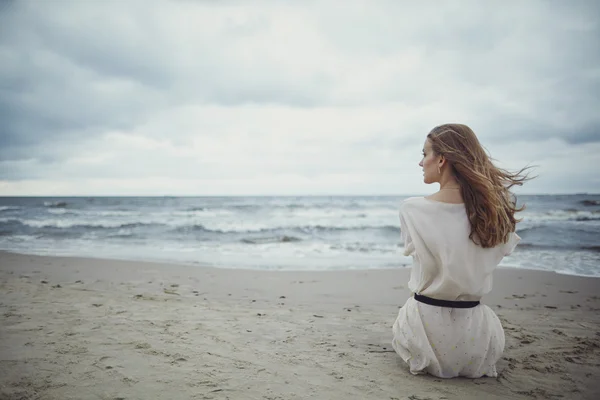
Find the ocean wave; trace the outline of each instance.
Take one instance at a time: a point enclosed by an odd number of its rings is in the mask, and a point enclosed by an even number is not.
[[[0,218],[0,224],[5,224],[3,225],[19,223],[22,221],[17,218],[8,218],[4,217],[6,218]]]
[[[239,234],[265,233],[287,231],[291,231],[308,234],[328,232],[357,231],[376,230],[391,233],[400,233],[399,227],[390,225],[364,225],[342,226],[311,225],[297,226],[292,225],[288,226],[270,226],[264,225],[244,226],[237,227],[233,226],[229,227],[211,227],[201,224],[178,226],[174,231],[182,232],[197,231],[224,234],[230,234],[234,233]]]
[[[542,222],[565,221],[589,221],[600,220],[600,211],[594,211],[568,209],[564,210],[554,210],[543,213],[526,213],[522,214],[523,222]]]
[[[21,209],[21,207],[17,206],[0,206],[0,212],[8,211],[17,210]]]
[[[388,234],[400,234],[399,226],[392,225],[366,224],[361,224],[357,221],[350,221],[345,225],[309,224],[293,224],[299,221],[292,221],[289,225],[281,224],[281,220],[266,222],[267,223],[251,222],[246,223],[233,220],[211,220],[201,223],[194,219],[168,219],[150,216],[131,219],[126,218],[120,219],[93,219],[88,216],[85,218],[22,219],[18,218],[0,218],[0,226],[7,227],[11,225],[23,225],[31,228],[46,229],[104,229],[127,228],[162,227],[176,232],[185,233],[197,231],[218,234],[245,234],[268,233],[290,231],[305,234],[345,232],[378,231]]]
[[[331,207],[331,204],[325,203],[319,204],[311,203],[307,204],[299,203],[281,204],[265,202],[264,204],[238,204],[228,205],[227,208],[242,210],[253,210],[257,209],[266,208],[272,210],[299,210],[312,208],[319,209],[329,207]]]
[[[0,219],[0,223],[5,224],[18,224],[34,228],[74,229],[106,229],[127,228],[131,229],[134,228],[155,226],[160,224],[138,222],[134,223],[125,223],[117,221],[87,222],[68,220],[30,220],[8,219]]]
[[[139,211],[119,210],[80,210],[76,209],[56,208],[48,208],[46,211],[47,213],[57,215],[63,215],[67,214],[80,216],[84,218],[107,217],[139,217],[143,215],[143,213]]]
[[[591,251],[600,252],[600,246],[580,246],[579,248],[583,250],[587,250]]]
[[[258,205],[240,204],[232,204],[234,205],[230,205],[226,208],[245,210],[252,210],[256,209],[263,208],[263,205]]]
[[[55,208],[64,208],[68,206],[68,203],[63,201],[54,202],[46,201],[42,204],[46,207]]]
[[[599,278],[600,276],[600,272],[592,271],[588,273],[583,273],[575,271],[568,269],[559,269],[555,271],[558,274],[566,275],[571,276],[575,276],[587,278]]]
[[[91,210],[83,212],[79,214],[84,215],[96,216],[107,217],[129,217],[134,216],[134,217],[142,215],[141,211],[121,210]]]
[[[297,237],[284,235],[282,236],[267,237],[255,238],[245,238],[240,240],[240,242],[248,244],[261,244],[280,243],[284,243],[299,242],[303,240]]]
[[[173,211],[154,213],[155,216],[159,216],[165,218],[174,217],[172,216],[178,217],[193,218],[191,217],[205,218],[209,218],[228,217],[234,215],[234,211],[220,208],[208,209],[199,207],[194,210],[185,210]]]
[[[50,214],[59,215],[63,215],[68,213],[73,214],[75,214],[74,210],[68,210],[64,208],[50,208],[46,211]]]
[[[579,203],[585,206],[596,206],[600,205],[600,200],[583,200]]]
[[[197,211],[204,211],[207,209],[204,207],[190,207],[183,211],[188,211],[192,212]]]
[[[104,234],[99,234],[97,230],[93,230],[85,232],[81,237],[81,239],[88,240],[95,240],[103,238],[111,238],[126,239],[131,238],[138,237],[132,228],[119,228],[118,231],[114,232],[111,229],[110,233]]]
[[[321,232],[328,232],[351,231],[356,231],[377,230],[390,233],[400,233],[400,229],[399,226],[387,225],[365,225],[343,226],[336,226],[314,225],[310,225],[295,228],[304,232],[311,233],[316,231]]]
[[[394,253],[401,254],[400,249],[403,247],[399,244],[389,245],[385,245],[370,243],[357,242],[355,243],[346,243],[342,245],[332,245],[330,248],[333,250],[340,250],[347,251],[353,253],[357,252],[360,253],[370,253],[374,252],[385,253]]]
[[[329,216],[337,214],[354,215],[357,213],[366,213],[370,215],[376,214],[395,215],[398,211],[398,207],[378,204],[374,206],[354,204],[310,203],[301,203],[281,204],[265,202],[258,204],[226,204],[215,206],[192,206],[179,211],[189,212],[198,211],[209,211],[218,212],[223,210],[234,213],[238,212],[245,213],[249,211],[265,211],[271,214],[286,215],[316,216],[323,215]]]
[[[581,216],[576,218],[575,221],[600,221],[600,215],[596,216]]]
[[[128,210],[112,210],[84,209],[58,206],[47,208],[47,213],[59,216],[76,216],[68,219],[92,220],[97,219],[121,220],[117,223],[133,223],[137,222],[162,224],[172,226],[184,226],[193,223],[202,224],[210,230],[228,232],[259,231],[263,229],[274,229],[280,227],[293,228],[299,226],[330,227],[334,230],[339,229],[360,229],[364,226],[376,228],[381,228],[397,218],[395,211],[387,208],[380,207],[352,210],[341,208],[322,208],[306,207],[296,210],[272,209],[266,206],[258,207],[256,213],[249,215],[241,215],[237,210],[220,207],[193,207],[177,210],[160,210],[154,209],[147,211],[142,209]],[[543,224],[551,222],[573,221],[577,222],[600,221],[600,210],[587,210],[563,209],[540,212],[525,212],[521,215],[526,226]],[[50,204],[69,204],[65,202],[56,202]],[[9,207],[3,207],[0,211],[8,211]]]
[[[579,251],[583,250],[585,251],[600,252],[600,246],[594,245],[589,246],[585,245],[578,245],[574,244],[570,245],[559,244],[561,245],[553,244],[543,244],[523,243],[519,243],[517,249],[542,250],[558,250],[562,251],[567,250]]]
[[[353,209],[326,207],[328,208],[316,208],[308,207],[290,212],[290,210],[283,210],[271,211],[271,214],[283,218],[287,218],[291,217],[295,218],[312,219],[323,219],[327,220],[365,218],[369,217],[386,218],[397,218],[397,211],[393,209],[385,208]]]

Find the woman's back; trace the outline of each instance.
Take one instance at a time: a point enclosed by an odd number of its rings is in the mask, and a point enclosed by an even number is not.
[[[492,273],[505,255],[509,254],[519,241],[519,237],[515,233],[511,234],[507,243],[491,248],[484,248],[476,244],[469,238],[470,226],[464,205],[442,202],[421,197],[412,197],[402,203],[400,213],[401,229],[405,243],[405,255],[414,255],[415,261],[408,286],[411,291],[438,299],[451,300],[478,300],[492,289]]]
[[[431,301],[478,301],[482,295],[490,291],[492,283],[492,273],[506,250],[502,247],[485,249],[477,245],[469,238],[470,228],[464,205],[439,202],[421,197],[414,197],[403,201],[400,211],[401,231],[404,240],[405,254],[414,257],[408,288],[417,296],[411,296],[400,310],[393,327],[393,347],[409,366],[413,374],[427,372],[437,376],[447,378],[459,376],[476,377],[497,375],[495,364],[503,352],[505,341],[503,329],[497,317],[489,307],[481,304],[468,308],[458,308],[428,304],[418,300],[422,295]]]

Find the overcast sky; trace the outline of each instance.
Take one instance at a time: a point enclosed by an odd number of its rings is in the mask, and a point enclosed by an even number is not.
[[[437,185],[425,186],[419,164],[424,137],[432,127],[449,121],[469,124],[499,165],[513,170],[534,163],[539,176],[519,193],[600,192],[600,2],[596,1],[304,1],[94,1],[58,0],[20,1],[0,0],[0,195],[213,195],[418,194],[435,192]]]

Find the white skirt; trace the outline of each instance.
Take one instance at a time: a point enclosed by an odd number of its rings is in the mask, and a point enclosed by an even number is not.
[[[427,373],[443,378],[450,378],[460,376],[475,378],[484,376],[497,377],[496,364],[504,352],[505,340],[504,331],[497,316],[488,306],[481,304],[473,308],[460,309],[434,306],[418,302],[411,296],[400,310],[393,327],[393,348],[410,367],[410,372],[414,374]]]

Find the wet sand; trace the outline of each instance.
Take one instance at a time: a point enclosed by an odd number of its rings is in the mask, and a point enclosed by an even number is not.
[[[330,272],[269,272],[94,259],[31,256],[0,252],[0,399],[415,399],[600,399],[600,279],[569,276],[537,271],[500,268],[496,273],[493,293],[482,300],[500,316],[508,340],[497,378],[445,380],[426,375],[413,376],[391,348],[391,327],[399,308],[410,295],[406,287],[409,269]]]

